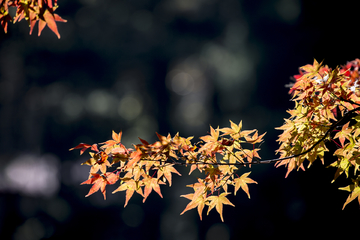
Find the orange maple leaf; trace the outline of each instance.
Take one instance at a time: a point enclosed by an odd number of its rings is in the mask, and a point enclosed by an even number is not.
[[[140,160],[142,156],[142,152],[139,147],[135,146],[136,150],[137,151],[132,152],[130,155],[129,162],[128,160],[127,167],[130,168],[139,161],[140,161]]]
[[[257,184],[258,183],[247,176],[252,172],[247,172],[249,173],[244,173],[243,175],[239,177],[234,179],[233,181],[235,186],[235,190],[234,195],[236,195],[236,194],[240,187],[241,187],[243,191],[247,194],[249,199],[250,199],[249,189],[247,184],[253,183]]]
[[[87,197],[96,192],[100,189],[103,194],[105,201],[106,199],[106,185],[111,184],[109,185],[116,183],[117,180],[119,179],[117,175],[113,173],[98,174],[94,173],[93,173],[91,178],[81,183],[81,185],[86,184],[93,184],[93,185],[88,193],[85,197]]]
[[[185,186],[190,187],[192,187],[194,190],[194,194],[193,199],[195,199],[199,196],[206,193],[207,187],[206,188],[205,180],[198,178],[198,182],[193,184],[187,185]]]
[[[145,186],[144,191],[144,197],[143,202],[145,202],[145,201],[149,195],[152,191],[153,190],[158,193],[158,195],[162,198],[164,197],[162,196],[159,184],[166,184],[160,180],[159,179],[148,176],[146,176],[142,181]]]
[[[220,149],[221,146],[218,141],[219,133],[219,129],[213,129],[210,125],[210,135],[206,135],[199,138],[205,142],[205,144],[198,150],[199,152],[206,151],[206,153],[210,155],[216,152]]]
[[[101,147],[103,148],[107,148],[111,147],[116,144],[119,144],[121,142],[122,132],[123,131],[118,132],[120,133],[118,134],[117,135],[115,131],[112,131],[112,139],[114,140],[109,140],[103,143],[100,144],[105,144]]]
[[[207,192],[206,190],[207,188],[205,183],[203,179],[198,178],[198,182],[190,185],[187,185],[187,187],[191,187],[194,189],[194,193],[183,195],[180,196],[183,197],[184,197],[192,201],[186,206],[186,207],[181,214],[181,215],[187,211],[196,207],[197,207],[198,212],[201,220],[202,220],[202,212],[206,202],[206,198]]]
[[[232,138],[236,139],[240,138],[240,134],[242,127],[242,121],[240,121],[240,123],[238,125],[234,123],[230,120],[231,128],[227,128],[229,127],[218,129],[225,134],[222,134],[222,136],[226,135],[230,135]]]
[[[232,207],[236,207],[226,198],[226,196],[231,193],[228,193],[224,192],[219,195],[221,196],[211,196],[206,199],[210,201],[209,206],[207,214],[215,207],[221,218],[222,222],[224,222],[223,216],[222,214],[223,210],[223,206],[224,204],[234,206]]]
[[[335,136],[334,135],[334,139],[339,138],[339,140],[341,144],[342,148],[344,148],[344,143],[346,138],[347,139],[349,134],[352,132],[352,128],[349,128],[349,123],[351,122],[347,122],[342,128],[341,131],[337,132]]]
[[[314,65],[308,64],[300,68],[301,69],[308,73],[318,72],[322,65],[322,62],[319,64],[316,60],[315,58],[313,64]]]
[[[344,209],[346,205],[355,199],[358,198],[359,205],[360,203],[360,185],[357,185],[356,183],[351,185],[350,185],[346,187],[340,188],[338,189],[351,192],[343,206],[343,210]]]
[[[43,17],[45,21],[48,26],[57,36],[60,40],[60,35],[57,28],[56,21],[59,21],[66,22],[66,20],[62,19],[59,17],[55,17],[53,12],[48,9],[46,9],[43,15]],[[39,31],[38,35],[42,34],[41,33],[40,28],[39,26]]]
[[[204,194],[198,196],[194,199],[195,194],[193,193],[191,194],[181,195],[181,197],[184,197],[190,200],[192,201],[186,206],[186,208],[179,214],[181,215],[185,213],[185,212],[194,208],[197,207],[197,210],[200,217],[200,220],[202,220],[202,212],[204,208],[206,201],[206,196],[204,196]]]
[[[80,165],[84,165],[84,164],[92,166],[90,170],[90,173],[96,173],[100,170],[103,173],[105,173],[107,169],[107,167],[111,167],[111,165],[108,160],[108,156],[105,152],[101,151],[101,152],[95,154],[91,152],[90,151],[91,158],[85,162]]]
[[[287,166],[287,172],[285,176],[285,178],[287,178],[290,172],[294,170],[297,166],[297,160],[294,156],[294,158],[287,159],[285,160],[277,161],[275,164],[276,167],[281,167],[279,166],[283,165]],[[301,168],[304,172],[305,170],[304,165],[302,162],[298,167],[299,170]],[[286,156],[284,156],[282,154],[281,158]]]
[[[181,174],[172,166],[175,164],[169,164],[171,165],[166,165],[158,168],[160,169],[157,172],[157,176],[158,180],[163,174],[169,183],[169,186],[173,185],[172,184],[172,174],[170,173],[175,173],[181,176]]]
[[[73,148],[69,149],[69,151],[71,151],[75,149],[81,149],[80,151],[80,155],[82,155],[86,150],[92,146],[92,145],[84,143],[80,143],[80,144]]]
[[[216,130],[212,128],[214,127],[210,126],[210,135],[208,135],[200,137],[200,139],[201,139],[206,142],[216,142],[219,136],[219,129],[216,129]]]
[[[245,135],[245,140],[249,143],[254,144],[259,143],[263,141],[262,137],[263,139],[263,136],[267,133],[261,134],[263,135],[258,136],[258,132],[256,130],[254,134],[252,135],[254,136],[247,135],[246,137]]]
[[[128,202],[133,195],[134,191],[135,191],[140,194],[140,195],[144,197],[142,190],[142,189],[139,185],[139,181],[136,181],[132,179],[126,179],[126,181],[115,190],[111,193],[115,193],[119,191],[123,191],[126,190],[126,198],[124,206],[125,208],[128,203]],[[123,178],[122,180],[124,180]]]
[[[213,165],[209,165],[206,169],[205,167],[206,178],[210,178],[212,182],[213,181],[214,182],[219,176],[223,174],[220,170],[219,167],[214,167]]]

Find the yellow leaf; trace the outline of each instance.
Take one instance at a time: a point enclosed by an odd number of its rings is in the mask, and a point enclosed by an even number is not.
[[[180,215],[181,215],[187,211],[192,209],[196,207],[197,207],[198,213],[200,217],[200,220],[202,220],[202,212],[205,205],[206,199],[206,198],[203,194],[194,198],[195,194],[189,194],[185,195],[181,195],[181,197],[184,197],[191,200],[191,201],[186,207]]]
[[[221,218],[222,222],[224,222],[223,215],[222,216],[223,208],[223,204],[230,205],[234,207],[235,207],[226,197],[226,196],[231,193],[224,193],[226,192],[222,193],[221,192],[220,196],[211,196],[206,199],[210,201],[209,206],[207,214],[215,207]]]
[[[253,180],[252,179],[247,177],[251,172],[247,172],[249,173],[244,173],[243,175],[238,178],[236,178],[233,180],[235,184],[235,191],[234,195],[236,195],[236,193],[239,189],[241,187],[243,191],[247,194],[249,199],[250,199],[250,197],[249,190],[247,184],[254,183],[258,184],[257,183],[257,182]]]
[[[340,188],[338,189],[343,190],[349,191],[351,192],[343,206],[343,210],[345,207],[345,206],[356,198],[358,198],[359,206],[360,204],[360,186],[356,186],[356,188],[354,184],[352,185],[350,185],[346,187]]]

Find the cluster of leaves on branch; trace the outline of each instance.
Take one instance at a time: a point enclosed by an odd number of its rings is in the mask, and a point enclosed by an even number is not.
[[[260,158],[256,146],[262,142],[263,134],[259,136],[256,130],[242,131],[242,123],[236,124],[231,121],[231,128],[214,129],[210,126],[210,135],[202,136],[201,141],[195,144],[190,143],[192,138],[184,138],[177,134],[173,137],[157,134],[159,140],[151,144],[140,138],[141,144],[133,145],[133,148],[126,148],[121,142],[122,133],[113,132],[112,139],[98,145],[80,144],[72,149],[81,149],[81,155],[86,149],[90,149],[91,158],[84,163],[91,166],[89,179],[81,184],[94,184],[87,195],[88,196],[100,190],[106,199],[106,185],[115,183],[119,181],[120,185],[113,193],[120,191],[126,191],[126,205],[135,192],[142,196],[144,202],[153,190],[162,198],[160,186],[167,183],[170,187],[172,183],[172,174],[181,175],[174,167],[180,165],[190,166],[189,174],[196,170],[204,174],[204,178],[198,178],[197,182],[187,186],[193,189],[193,193],[181,195],[191,201],[181,214],[196,207],[201,219],[204,206],[208,206],[207,214],[215,207],[223,221],[223,204],[234,206],[226,196],[230,194],[228,186],[232,186],[235,195],[240,188],[250,197],[247,183],[257,183],[248,177],[250,172],[245,173],[240,176],[236,174],[239,165],[251,164],[256,158]],[[115,170],[108,170],[115,166]],[[244,147],[250,145],[250,149]]]
[[[259,135],[257,130],[242,130],[242,122],[236,124],[230,121],[230,128],[210,128],[209,135],[201,137],[199,142],[192,144],[192,137],[186,138],[179,136],[164,136],[157,134],[159,140],[151,144],[140,138],[141,143],[128,148],[121,143],[122,131],[118,134],[113,131],[112,139],[99,144],[88,144],[82,143],[72,149],[80,149],[80,155],[90,149],[90,158],[84,164],[91,166],[89,178],[81,184],[93,184],[86,197],[100,190],[106,200],[106,185],[119,182],[119,187],[113,192],[126,191],[125,207],[135,192],[143,197],[144,202],[153,190],[162,198],[160,185],[172,185],[172,174],[180,175],[175,166],[190,166],[189,174],[196,170],[202,174],[203,178],[198,178],[196,182],[186,186],[192,188],[193,192],[181,196],[190,200],[183,212],[196,208],[201,220],[204,207],[208,207],[207,214],[215,207],[223,222],[223,205],[229,205],[234,206],[227,197],[230,193],[235,195],[240,188],[250,197],[248,184],[257,182],[248,177],[251,172],[236,174],[241,167],[250,166],[254,164],[275,162],[276,166],[286,165],[288,170],[286,176],[294,169],[304,169],[305,160],[309,161],[308,168],[317,158],[324,163],[324,154],[328,149],[325,144],[328,140],[337,143],[338,149],[332,153],[338,158],[331,166],[337,168],[334,179],[344,173],[347,177],[352,179],[352,184],[339,189],[351,192],[343,207],[356,198],[360,201],[360,177],[358,173],[360,162],[360,109],[359,74],[360,60],[356,59],[344,66],[331,69],[327,66],[323,66],[315,60],[313,65],[307,65],[301,68],[299,75],[294,76],[296,81],[290,90],[295,105],[294,109],[288,111],[290,118],[286,119],[284,125],[278,128],[283,131],[278,140],[280,144],[278,151],[280,158],[268,160],[260,160],[258,152],[265,134]]]
[[[290,118],[285,120],[285,124],[277,129],[284,130],[278,139],[280,146],[277,151],[283,160],[276,163],[277,166],[286,165],[288,170],[287,175],[296,168],[304,169],[304,162],[306,158],[309,162],[308,168],[313,162],[318,159],[324,163],[324,156],[325,152],[329,151],[325,144],[328,140],[334,142],[338,148],[333,154],[338,159],[329,166],[337,168],[333,182],[342,174],[345,173],[346,177],[352,179],[352,184],[339,189],[345,190],[351,192],[342,208],[357,197],[360,205],[360,176],[358,173],[360,166],[360,93],[359,89],[360,85],[360,60],[356,59],[343,66],[333,69],[318,63],[315,59],[313,65],[308,65],[301,67],[299,75],[294,76],[296,81],[290,90],[295,105],[294,109],[288,111]]]
[[[57,28],[56,21],[61,22],[66,22],[66,20],[62,19],[59,15],[53,12],[58,8],[57,0],[0,0],[0,22],[6,34],[7,32],[8,22],[16,23],[24,19],[28,22],[30,29],[30,35],[37,21],[38,23],[38,33],[39,37],[46,24],[60,39],[60,35]],[[14,17],[10,16],[9,11],[10,6],[16,8],[16,13]]]

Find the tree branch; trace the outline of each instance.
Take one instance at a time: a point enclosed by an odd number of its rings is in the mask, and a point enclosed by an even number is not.
[[[224,163],[216,162],[218,163],[204,162],[185,163],[183,162],[171,162],[166,161],[163,163],[171,163],[175,165],[198,165],[202,164],[217,165],[227,165],[244,166],[252,164],[267,164],[275,162],[282,161],[298,157],[308,153],[314,149],[317,145],[324,141],[329,134],[338,126],[347,123],[352,118],[357,115],[359,115],[355,112],[360,110],[360,106],[348,112],[339,120],[333,123],[330,127],[325,133],[324,136],[311,146],[310,148],[303,152],[289,156],[281,158],[277,158],[264,160],[260,160],[256,158],[255,161],[250,162],[236,163]]]

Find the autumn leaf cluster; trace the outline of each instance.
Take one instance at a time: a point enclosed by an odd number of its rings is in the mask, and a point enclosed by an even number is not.
[[[66,22],[66,20],[62,19],[59,15],[53,12],[58,8],[57,0],[0,0],[0,23],[6,34],[7,32],[8,23],[11,22],[15,23],[21,21],[23,18],[27,21],[30,28],[30,34],[31,34],[36,23],[38,22],[38,33],[39,37],[46,24],[60,39],[60,35],[57,28],[56,22]],[[10,16],[8,9],[12,7],[16,8],[16,13],[14,17]]]
[[[315,161],[319,160],[324,164],[325,153],[330,151],[326,145],[330,142],[334,142],[338,148],[331,153],[338,159],[328,166],[336,168],[333,182],[343,173],[353,183],[339,189],[350,192],[343,208],[357,197],[360,205],[360,177],[359,173],[360,163],[360,90],[360,60],[357,59],[343,66],[332,69],[319,63],[315,59],[313,64],[301,67],[299,74],[294,76],[295,81],[289,92],[295,105],[293,109],[287,111],[291,115],[280,128],[276,128],[282,131],[278,138],[279,148],[276,152],[281,156],[275,159],[267,160],[260,160],[259,150],[265,134],[259,135],[257,130],[243,130],[242,122],[236,124],[230,121],[230,127],[220,128],[210,127],[208,135],[200,137],[200,141],[193,143],[192,137],[186,138],[182,137],[178,134],[164,136],[157,133],[158,141],[150,143],[140,138],[140,143],[128,148],[121,143],[122,132],[117,133],[113,131],[112,139],[98,144],[88,144],[82,143],[69,150],[80,149],[80,155],[89,150],[90,158],[82,164],[90,166],[89,178],[81,184],[93,184],[86,197],[100,190],[106,200],[106,185],[119,183],[118,187],[113,193],[125,191],[125,207],[135,192],[141,195],[144,203],[153,190],[162,198],[161,185],[172,185],[172,174],[181,175],[176,168],[180,166],[189,167],[189,175],[196,171],[203,177],[198,177],[195,183],[187,185],[193,191],[180,196],[190,200],[181,214],[196,208],[201,220],[204,208],[207,207],[207,214],[215,208],[223,222],[223,205],[235,206],[230,202],[228,195],[236,195],[240,188],[250,197],[248,184],[257,183],[249,177],[250,171],[238,175],[239,169],[262,163],[274,163],[278,167],[283,165],[287,167],[286,178],[291,171],[301,169],[305,170],[305,163],[309,168]]]
[[[294,169],[304,169],[304,160],[308,161],[308,168],[312,165],[315,160],[320,160],[324,163],[325,152],[329,151],[326,145],[327,142],[334,142],[338,149],[331,153],[338,159],[329,166],[337,168],[333,181],[345,172],[346,178],[351,178],[352,184],[339,189],[345,190],[351,192],[343,207],[357,197],[360,205],[360,177],[358,173],[360,166],[360,118],[359,114],[360,108],[360,93],[359,89],[360,85],[360,75],[359,71],[360,65],[360,60],[356,59],[343,66],[332,69],[319,63],[315,59],[313,64],[304,66],[300,68],[300,73],[294,76],[295,82],[291,88],[290,93],[295,104],[294,109],[288,111],[290,117],[285,120],[285,124],[277,129],[284,130],[278,140],[280,146],[277,151],[280,155],[280,158],[286,158],[285,160],[276,162],[277,166],[286,165],[288,170],[287,175]]]
[[[146,140],[140,139],[141,143],[127,149],[121,142],[122,132],[118,133],[113,132],[112,139],[102,143],[92,145],[83,143],[69,150],[80,149],[81,154],[89,148],[90,158],[82,164],[91,166],[89,178],[81,184],[93,184],[86,197],[100,190],[106,200],[106,185],[119,182],[119,187],[113,192],[126,191],[125,207],[135,192],[141,196],[144,202],[153,191],[163,198],[160,185],[172,185],[172,174],[181,175],[175,167],[182,166],[190,166],[189,175],[198,170],[204,176],[188,186],[193,192],[181,196],[190,200],[181,215],[189,210],[196,208],[201,220],[204,207],[208,207],[207,214],[215,207],[223,222],[223,205],[233,205],[226,196],[230,194],[236,194],[240,188],[250,197],[248,184],[257,182],[248,177],[251,172],[243,173],[240,177],[237,172],[241,166],[249,165],[260,158],[256,145],[261,144],[263,135],[258,135],[257,130],[246,131],[242,130],[242,122],[236,124],[230,121],[230,128],[215,129],[211,126],[209,135],[201,137],[199,142],[195,144],[191,143],[192,138],[182,138],[178,133],[174,136],[157,134],[158,141],[150,144]],[[230,186],[233,192],[228,191]]]

